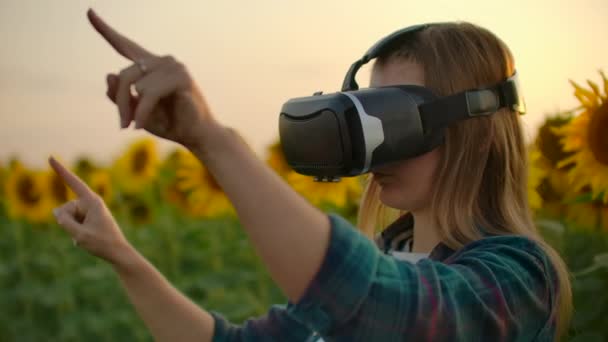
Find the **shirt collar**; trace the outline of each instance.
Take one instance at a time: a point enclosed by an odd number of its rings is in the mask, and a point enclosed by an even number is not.
[[[387,246],[391,239],[404,231],[413,229],[414,223],[413,215],[408,212],[400,217],[384,229],[381,234],[381,237],[384,242],[383,246]],[[439,242],[433,249],[429,255],[430,259],[439,261],[443,261],[456,252],[442,242]]]

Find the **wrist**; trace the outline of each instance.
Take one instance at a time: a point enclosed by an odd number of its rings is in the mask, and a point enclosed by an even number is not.
[[[140,268],[143,257],[141,255],[132,245],[127,242],[122,244],[120,248],[117,248],[117,252],[112,261],[111,259],[111,264],[115,271],[120,275],[128,275],[133,273]]]
[[[228,145],[237,134],[232,128],[216,123],[208,125],[204,132],[201,132],[199,139],[183,146],[185,147],[200,159],[205,162],[214,156],[224,154]]]

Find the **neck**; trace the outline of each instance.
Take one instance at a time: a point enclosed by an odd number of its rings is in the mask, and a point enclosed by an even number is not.
[[[431,220],[431,216],[427,211],[421,210],[423,211],[412,212],[414,219],[414,243],[412,247],[412,252],[417,253],[430,253],[433,249],[440,241],[436,231],[438,231]]]

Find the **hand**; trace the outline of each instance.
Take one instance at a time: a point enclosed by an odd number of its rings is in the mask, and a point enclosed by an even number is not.
[[[53,158],[51,156],[49,163],[56,173],[61,177],[68,187],[72,189],[78,198],[52,210],[57,221],[72,237],[75,243],[92,254],[105,260],[116,266],[126,265],[125,258],[133,249],[118,226],[109,210],[105,205],[102,199],[87,186],[83,181]]]
[[[185,66],[170,55],[161,57],[149,52],[113,29],[90,9],[87,14],[92,25],[118,53],[135,63],[120,71],[119,75],[109,74],[107,78],[108,87],[107,95],[118,107],[120,115],[122,128],[128,127],[133,119],[136,123],[136,128],[142,128],[155,135],[181,144],[188,148],[197,147],[208,137],[211,130],[217,127],[203,96],[190,76]],[[138,95],[132,94],[131,88],[133,84]]]

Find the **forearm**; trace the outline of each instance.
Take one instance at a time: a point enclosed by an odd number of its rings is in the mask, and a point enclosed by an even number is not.
[[[254,154],[235,132],[222,127],[212,130],[214,136],[207,139],[206,146],[195,147],[190,149],[212,173],[234,206],[243,226],[274,280],[292,302],[297,302],[320,267],[329,243],[330,225],[327,215],[311,205],[307,201],[294,191],[274,172]]]
[[[156,341],[212,341],[214,321],[210,314],[195,304],[176,289],[166,280],[160,272],[132,247],[127,247],[121,262],[114,264],[114,268],[132,304],[151,332]]]

